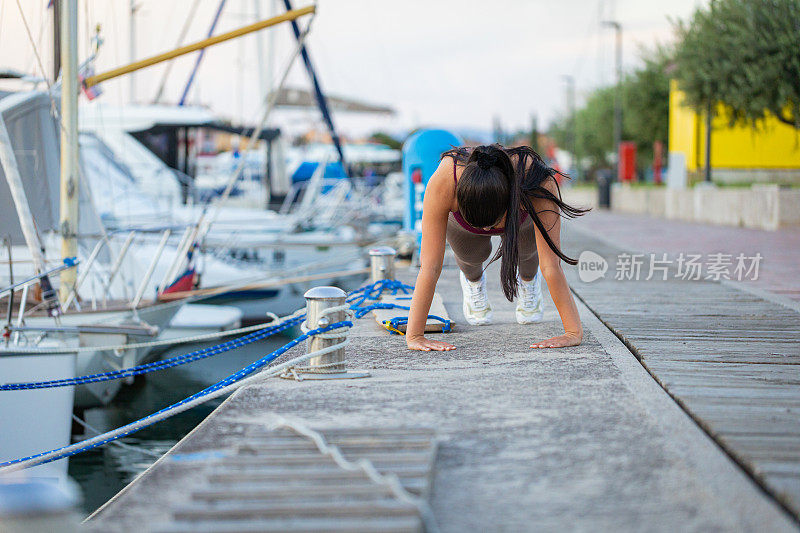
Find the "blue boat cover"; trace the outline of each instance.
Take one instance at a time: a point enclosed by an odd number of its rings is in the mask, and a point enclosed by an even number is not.
[[[293,183],[305,181],[308,181],[319,166],[319,162],[305,161],[299,166],[292,176]],[[326,167],[324,178],[333,179],[341,179],[348,178],[341,163],[339,162],[329,162]]]

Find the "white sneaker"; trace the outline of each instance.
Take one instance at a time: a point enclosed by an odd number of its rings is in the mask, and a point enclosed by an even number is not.
[[[538,271],[533,280],[526,282],[518,277],[518,289],[516,313],[516,319],[519,324],[527,324],[541,322],[543,318],[543,298],[541,288],[541,275]]]
[[[476,325],[486,325],[491,323],[492,313],[491,307],[488,300],[488,296],[486,286],[485,274],[483,274],[480,281],[476,282],[472,282],[466,279],[463,272],[459,272],[463,298],[463,313],[466,320],[469,324]]]

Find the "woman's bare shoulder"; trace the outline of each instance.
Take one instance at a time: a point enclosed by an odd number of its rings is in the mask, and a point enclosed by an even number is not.
[[[548,191],[557,196],[561,195],[559,187],[557,180],[555,176],[549,175],[541,182],[541,186]]]
[[[455,163],[452,157],[444,156],[428,182],[427,188],[434,186],[445,189],[452,188],[454,189],[454,171]]]
[[[454,201],[455,195],[454,164],[453,159],[449,157],[444,157],[435,171],[428,181],[425,194],[426,199],[431,198],[449,210]]]

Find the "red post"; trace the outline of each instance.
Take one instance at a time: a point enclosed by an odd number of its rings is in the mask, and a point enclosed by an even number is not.
[[[636,167],[635,163],[636,155],[636,146],[634,142],[629,141],[620,142],[619,149],[619,172],[618,179],[623,182],[631,182],[635,180],[636,174]]]

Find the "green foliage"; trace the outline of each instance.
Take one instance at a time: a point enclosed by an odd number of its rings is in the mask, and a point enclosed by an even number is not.
[[[607,155],[614,150],[613,126],[614,120],[614,101],[615,87],[605,87],[596,90],[589,96],[584,106],[576,111],[575,120],[576,151],[583,158],[589,158],[593,167],[608,166]]]
[[[622,139],[633,141],[637,144],[637,157],[640,168],[650,166],[653,156],[653,143],[658,140],[666,145],[668,136],[669,102],[669,79],[666,68],[670,60],[669,50],[661,48],[642,51],[643,66],[625,77],[622,84],[623,126]],[[589,94],[583,106],[576,110],[575,116],[564,117],[552,126],[550,133],[562,147],[568,147],[573,124],[575,128],[577,156],[582,160],[588,160],[590,168],[609,167],[608,155],[614,151],[613,127],[615,86],[597,88]]]
[[[637,157],[640,167],[649,166],[652,162],[654,141],[661,141],[666,148],[668,137],[669,107],[669,78],[666,72],[670,59],[669,49],[657,48],[655,50],[642,52],[644,66],[625,77],[623,88],[623,123],[624,139],[637,142]]]
[[[393,149],[402,149],[402,142],[398,141],[389,135],[383,132],[376,132],[371,135],[369,139],[370,141],[388,146]]]
[[[679,40],[675,56],[676,76],[689,104],[699,111],[705,111],[710,103],[720,102],[724,105],[732,123],[739,122],[752,124],[763,118],[767,110],[784,123],[800,128],[800,0],[711,0],[707,9],[697,9],[690,21],[675,24]]]
[[[531,117],[531,130],[529,136],[529,142],[532,149],[537,153],[541,153],[539,143],[538,119],[535,115]]]
[[[591,93],[582,107],[576,110],[575,115],[563,117],[550,127],[549,133],[556,141],[559,146],[568,148],[573,130],[575,135],[575,150],[581,160],[588,160],[590,168],[596,168],[608,165],[607,155],[613,148],[614,92],[614,87],[605,87],[596,90]]]

